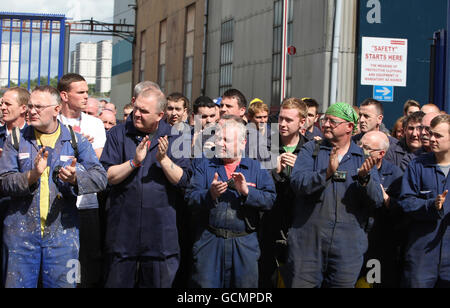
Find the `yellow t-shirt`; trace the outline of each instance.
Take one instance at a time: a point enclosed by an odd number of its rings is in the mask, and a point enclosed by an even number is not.
[[[50,204],[50,191],[49,187],[50,173],[50,167],[48,166],[45,170],[40,179],[40,212],[41,230],[41,234],[43,235],[45,227],[46,220],[48,215]],[[38,145],[48,148],[54,149],[57,141],[60,135],[60,125],[58,128],[53,134],[46,134],[39,132],[35,129],[35,134]]]

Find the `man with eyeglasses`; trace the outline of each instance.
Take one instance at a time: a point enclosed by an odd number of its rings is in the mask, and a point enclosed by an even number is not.
[[[405,119],[403,124],[405,137],[396,144],[387,154],[385,158],[388,161],[399,167],[403,171],[405,171],[412,160],[424,152],[421,136],[421,130],[423,117],[425,116],[425,113],[418,111],[410,115]]]
[[[288,257],[286,281],[288,287],[332,287],[353,288],[357,281],[368,245],[366,230],[369,220],[370,209],[381,207],[384,201],[378,174],[374,168],[380,158],[365,157],[363,150],[354,143],[351,138],[358,122],[358,116],[351,106],[345,103],[336,103],[328,109],[322,122],[324,137],[323,143],[311,142],[306,144],[300,152],[291,176],[291,186],[296,194],[292,227],[288,239]]]
[[[425,115],[422,120],[422,124],[420,128],[421,130],[421,139],[424,151],[428,153],[432,152],[432,150],[430,140],[431,134],[430,136],[431,130],[431,126],[430,126],[433,119],[440,115],[440,113],[439,113],[432,112]]]
[[[374,210],[372,214],[373,220],[368,234],[369,242],[369,248],[366,257],[366,261],[374,259],[379,260],[381,264],[381,282],[373,286],[379,288],[394,288],[399,287],[400,277],[400,268],[398,252],[402,239],[399,231],[402,222],[401,212],[397,203],[400,193],[403,173],[400,168],[383,159],[388,151],[390,145],[388,137],[385,133],[377,131],[373,131],[365,134],[362,138],[359,143],[367,157],[372,157],[378,160],[376,165],[384,198],[384,206]],[[367,272],[364,266],[363,273]]]
[[[405,264],[402,283],[402,287],[421,288],[450,288],[450,258],[449,254],[450,236],[449,223],[450,199],[447,195],[450,188],[450,181],[448,176],[450,168],[450,115],[441,115],[432,119],[430,134],[430,144],[433,152],[421,155],[410,164],[403,178],[401,194],[399,204],[402,209],[411,220],[408,230],[404,260]]]
[[[163,118],[167,103],[167,99],[160,89],[153,87],[142,90],[135,99],[133,112],[126,122],[111,129],[101,159],[103,165],[107,171],[110,188],[110,207],[107,213],[106,238],[106,252],[108,256],[108,265],[105,286],[109,288],[131,288],[136,287],[171,288],[180,263],[180,254],[176,221],[176,209],[179,193],[183,193],[190,177],[190,153],[189,148],[186,156],[175,158],[175,154],[183,154],[182,142],[179,147],[173,146],[179,136],[172,134],[172,128]]]
[[[14,145],[10,136],[6,142],[4,154],[0,160],[0,174],[3,191],[12,198],[8,208],[4,224],[4,263],[6,267],[6,277],[5,286],[13,288],[36,288],[41,275],[43,286],[48,288],[65,287],[75,287],[79,277],[79,217],[76,203],[78,195],[95,193],[106,188],[106,172],[100,164],[88,140],[77,134],[77,151],[73,148],[70,131],[57,120],[61,105],[60,93],[54,88],[49,86],[39,86],[32,92],[28,106],[30,125],[21,133],[18,151]]]

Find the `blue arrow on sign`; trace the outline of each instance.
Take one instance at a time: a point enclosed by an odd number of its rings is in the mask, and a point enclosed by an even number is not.
[[[374,86],[373,93],[373,98],[379,101],[384,102],[393,102],[394,100],[394,87],[392,86]]]

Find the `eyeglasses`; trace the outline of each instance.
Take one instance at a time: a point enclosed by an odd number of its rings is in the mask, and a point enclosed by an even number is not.
[[[30,110],[35,109],[37,113],[40,113],[45,109],[49,107],[53,107],[58,105],[55,104],[51,105],[44,105],[46,106],[38,105],[28,104],[27,106],[29,111],[32,111]]]
[[[322,126],[329,122],[330,125],[333,129],[344,123],[349,123],[345,121],[337,121],[330,118],[324,118],[320,120],[322,125]]]
[[[420,126],[419,128],[422,133],[427,132],[425,133],[430,134],[432,133],[431,128],[432,127],[426,126]]]
[[[369,153],[377,152],[381,151],[385,151],[381,149],[373,149],[371,148],[367,145],[365,145],[360,142],[358,142],[358,144],[361,148]]]

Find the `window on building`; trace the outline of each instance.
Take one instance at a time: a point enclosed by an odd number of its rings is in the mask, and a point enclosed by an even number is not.
[[[160,23],[160,36],[159,57],[158,78],[158,82],[162,91],[165,92],[165,88],[166,68],[166,58],[167,36],[167,20],[165,20]]]
[[[146,52],[146,32],[145,30],[141,32],[140,49],[140,55],[139,74],[139,80],[140,82],[145,80],[145,72]]]
[[[274,1],[274,11],[273,34],[273,52],[272,63],[273,67],[272,72],[272,102],[277,105],[280,103],[281,91],[282,58],[283,28],[283,0]],[[286,83],[286,97],[290,97],[292,92],[291,90],[292,78],[292,57],[288,55],[287,60]],[[289,0],[289,13],[287,38],[288,36],[287,47],[293,44],[293,1]]]
[[[222,23],[221,32],[221,45],[220,68],[219,95],[222,96],[227,90],[232,88],[233,59],[233,52],[234,30],[234,21],[233,19],[226,22]]]
[[[186,19],[185,47],[184,70],[184,95],[190,100],[192,100],[192,91],[193,73],[194,51],[195,17],[195,5],[192,5],[187,8]]]

